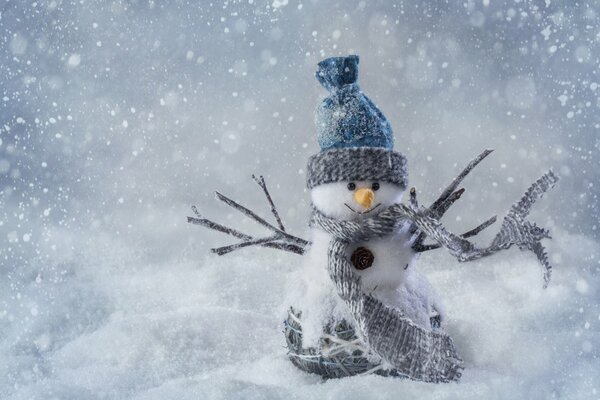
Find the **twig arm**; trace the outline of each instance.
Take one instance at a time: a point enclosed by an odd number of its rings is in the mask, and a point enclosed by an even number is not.
[[[458,186],[473,169],[484,159],[494,151],[490,149],[486,149],[470,162],[452,182],[446,188],[435,202],[423,212],[427,215],[438,220],[442,218],[442,217],[450,207],[455,202],[461,197],[465,189],[455,190]],[[413,242],[412,248],[418,251],[423,248],[423,244],[427,236],[422,230],[419,230],[413,223],[410,232],[417,235],[416,239]],[[413,204],[413,192],[411,188],[411,205],[417,211]],[[415,202],[416,200],[416,193],[414,193]]]
[[[277,227],[271,224],[251,210],[243,206],[218,192],[215,192],[217,199],[221,201],[259,223],[261,225],[274,233],[270,236],[262,238],[256,238],[229,227],[220,224],[202,217],[194,205],[192,209],[196,217],[187,217],[187,222],[193,224],[202,226],[217,231],[228,234],[242,240],[241,242],[212,249],[213,252],[219,255],[223,255],[247,247],[254,246],[258,246],[276,249],[291,252],[297,254],[303,254],[310,244],[310,242],[287,233],[268,190],[263,176],[257,177],[253,174],[254,181],[262,188],[264,193],[271,208],[271,211],[277,222]]]
[[[433,205],[430,210],[432,217],[438,219],[442,217],[446,212],[456,201],[460,199],[465,190],[466,189],[462,188],[452,193],[436,208],[433,208]]]
[[[411,205],[415,210],[418,209],[418,203],[416,189],[415,187],[411,187],[410,192],[410,203]]]
[[[534,253],[543,267],[544,289],[548,285],[551,275],[552,267],[548,261],[545,250],[540,241],[545,238],[549,238],[549,231],[526,220],[532,205],[557,183],[558,178],[552,171],[548,171],[530,186],[518,203],[514,204],[504,218],[499,231],[488,247],[478,248],[472,243],[463,237],[457,236],[446,230],[444,226],[437,220],[425,214],[414,211],[411,207],[401,204],[399,205],[406,216],[418,226],[418,228],[444,247],[461,262],[471,261],[492,255],[500,251],[508,249],[514,245],[523,250],[528,250]],[[482,228],[478,227],[468,233],[479,232]],[[491,219],[482,224],[489,226]]]
[[[211,249],[212,252],[217,254],[221,256],[231,252],[245,247],[257,245],[261,245],[276,240],[276,237],[265,237],[267,238],[254,239],[226,246]]]
[[[218,199],[226,204],[258,222],[260,224],[279,235],[281,239],[285,239],[290,242],[294,243],[301,246],[309,245],[307,241],[298,237],[289,234],[276,227],[269,223],[252,211],[227,197],[216,191],[215,193]]]
[[[476,227],[459,236],[464,239],[469,238],[475,236],[488,227],[495,223],[498,217],[494,216],[492,217]],[[420,253],[431,250],[437,249],[443,247],[439,244],[435,244],[425,245],[421,243],[420,245],[416,246],[413,245],[413,250],[418,253]]]
[[[277,222],[280,230],[285,232],[285,228],[275,206],[271,196],[268,190],[263,176],[262,175],[258,178],[254,175],[252,175],[253,180],[262,188],[264,193],[271,208],[271,211]]]
[[[272,225],[252,211],[236,202],[226,196],[222,194],[215,190],[215,195],[217,199],[244,214],[250,218],[254,220],[268,229],[277,232],[281,230]]]
[[[254,246],[258,246],[281,250],[301,255],[305,253],[306,249],[296,245],[288,243],[276,241],[272,237],[268,237],[244,242],[237,243],[232,245],[215,248],[212,248],[211,251],[221,256],[240,249],[247,247]]]
[[[199,225],[213,230],[228,234],[235,237],[240,238],[238,239],[248,240],[252,239],[252,237],[236,230],[225,226],[204,218],[187,217],[187,222],[195,225]]]
[[[476,235],[482,231],[496,222],[497,218],[497,216],[493,216],[475,228],[461,235],[461,237],[466,238],[468,238]]]
[[[452,194],[458,186],[471,171],[484,159],[494,151],[490,149],[486,149],[468,164],[463,170],[442,193],[438,199],[431,205],[430,210],[437,210]]]
[[[306,252],[307,248],[308,247],[301,247],[297,245],[286,243],[273,242],[269,243],[266,243],[261,246],[285,251],[300,255],[302,255]],[[310,241],[309,244],[310,246]]]

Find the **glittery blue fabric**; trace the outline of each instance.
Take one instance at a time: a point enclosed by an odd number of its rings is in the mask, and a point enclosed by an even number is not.
[[[355,55],[344,57],[334,57],[325,59],[319,63],[316,78],[331,94],[316,108],[315,117],[319,144],[322,150],[352,147],[377,147],[389,149],[393,149],[394,139],[392,129],[387,119],[377,107],[360,89],[357,83],[359,57]]]

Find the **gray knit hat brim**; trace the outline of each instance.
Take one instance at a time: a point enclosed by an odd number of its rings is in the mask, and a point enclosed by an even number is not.
[[[344,181],[358,181],[371,180],[390,183],[400,186],[403,190],[407,187],[408,181],[407,160],[402,154],[389,149],[374,147],[358,147],[354,148],[343,148],[327,150],[314,155],[309,158],[307,168],[307,187],[311,189],[316,186],[328,183]]]

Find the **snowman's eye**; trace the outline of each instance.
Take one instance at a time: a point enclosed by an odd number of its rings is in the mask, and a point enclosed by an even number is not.
[[[356,184],[353,182],[349,182],[347,186],[348,190],[352,191],[356,189]]]
[[[378,182],[374,182],[372,185],[372,190],[375,191],[376,191],[380,188],[380,184]]]

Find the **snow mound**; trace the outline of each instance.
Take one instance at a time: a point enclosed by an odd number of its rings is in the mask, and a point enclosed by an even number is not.
[[[208,256],[200,262],[185,261],[140,266],[138,256],[108,237],[99,238],[84,253],[60,257],[41,268],[49,271],[70,265],[65,282],[57,285],[49,274],[42,280],[31,274],[31,285],[0,320],[3,333],[0,395],[5,399],[42,398],[228,399],[313,398],[397,398],[398,393],[417,398],[593,398],[600,373],[597,342],[599,306],[594,276],[599,245],[582,237],[568,235],[555,229],[555,238],[549,247],[555,258],[555,277],[549,288],[543,291],[540,267],[531,255],[513,250],[477,263],[458,264],[442,251],[422,258],[417,265],[435,286],[447,305],[448,327],[467,366],[460,384],[435,385],[396,379],[368,376],[325,381],[297,370],[286,358],[281,318],[288,281],[301,261],[299,256],[274,254],[271,250],[259,249],[226,257]],[[110,257],[97,261],[106,246],[114,250]],[[31,309],[17,304],[35,304],[37,312],[34,316]],[[585,253],[573,249],[587,249]]]

